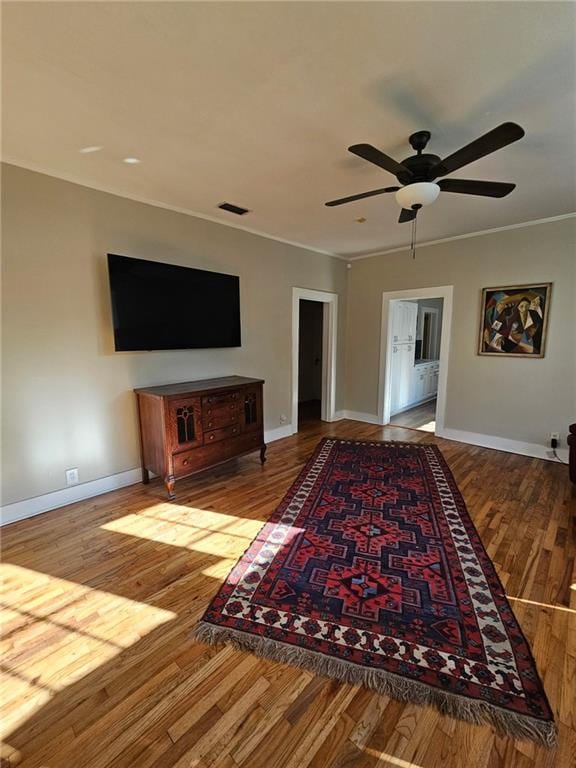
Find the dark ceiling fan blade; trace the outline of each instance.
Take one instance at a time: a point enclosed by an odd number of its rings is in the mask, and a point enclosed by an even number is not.
[[[432,172],[437,176],[444,176],[458,169],[500,149],[509,144],[521,139],[525,134],[524,130],[518,125],[507,121],[449,156],[432,168]]]
[[[462,194],[477,195],[499,198],[504,197],[514,190],[516,185],[512,183],[492,182],[486,181],[455,179],[442,179],[437,183],[442,191]]]
[[[367,144],[357,144],[349,147],[348,150],[352,153],[388,171],[394,175],[403,174],[412,177],[412,173],[407,167],[390,157],[371,145]]]
[[[406,209],[402,209],[400,215],[398,222],[403,223],[411,221],[416,218],[417,212],[416,210]]]
[[[331,207],[340,205],[369,197],[396,191],[400,188],[396,186],[394,187],[387,187],[366,192],[331,201],[325,203],[325,206]]]

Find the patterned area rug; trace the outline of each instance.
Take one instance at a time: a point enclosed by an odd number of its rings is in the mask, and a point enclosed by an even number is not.
[[[287,495],[230,574],[193,633],[198,640],[211,643],[226,641],[265,657],[291,663],[343,681],[360,684],[404,701],[436,705],[442,712],[476,723],[491,723],[500,732],[554,746],[556,735],[553,716],[528,646],[440,450],[435,445],[347,441],[328,437],[322,441]]]

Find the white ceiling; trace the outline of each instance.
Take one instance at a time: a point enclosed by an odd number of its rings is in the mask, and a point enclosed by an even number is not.
[[[517,182],[518,188],[503,200],[444,194],[419,217],[419,240],[433,240],[576,211],[575,3],[546,2],[232,3],[156,2],[36,3],[3,3],[3,159],[123,195],[162,203],[330,253],[351,256],[403,246],[409,240],[409,225],[397,225],[399,209],[391,194],[328,210],[324,201],[396,183],[393,176],[347,153],[347,145],[368,141],[400,160],[412,153],[406,139],[416,129],[433,132],[428,151],[444,156],[504,121],[516,121],[526,129],[526,138],[455,173],[455,177]],[[215,208],[225,200],[251,209],[243,219]],[[141,165],[127,166],[121,160],[128,155],[141,158]],[[102,151],[81,155],[80,147],[102,145]]]

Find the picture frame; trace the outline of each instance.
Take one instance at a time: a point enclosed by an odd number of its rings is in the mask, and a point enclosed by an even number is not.
[[[482,289],[479,329],[478,355],[484,356],[520,358],[543,358],[545,354],[549,310],[552,288],[552,282],[518,284]]]

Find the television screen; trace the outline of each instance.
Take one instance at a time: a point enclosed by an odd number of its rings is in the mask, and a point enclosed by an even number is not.
[[[237,347],[241,345],[240,322],[239,278],[235,276],[117,255],[108,254],[108,265],[112,304],[115,344],[116,351],[138,351],[178,349]]]

